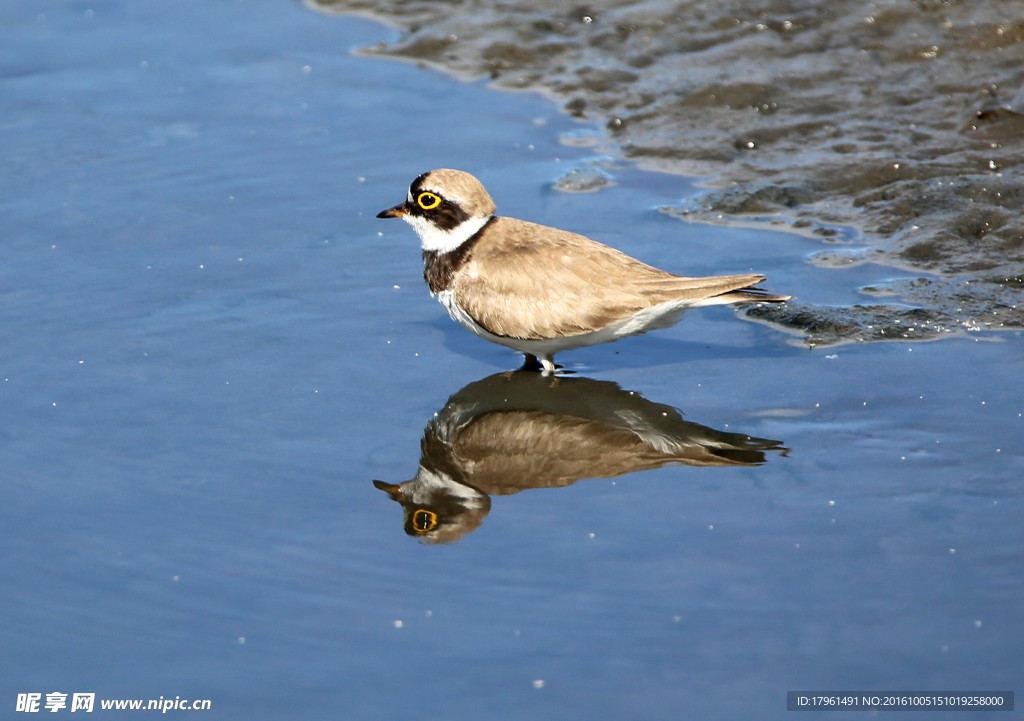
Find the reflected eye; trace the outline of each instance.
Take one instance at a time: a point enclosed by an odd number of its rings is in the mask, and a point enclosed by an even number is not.
[[[419,207],[425,210],[431,210],[437,208],[441,202],[440,196],[430,192],[422,192],[417,197],[417,203]]]
[[[426,533],[434,529],[437,525],[438,519],[436,514],[430,511],[423,509],[417,509],[412,516],[412,526],[416,533]]]

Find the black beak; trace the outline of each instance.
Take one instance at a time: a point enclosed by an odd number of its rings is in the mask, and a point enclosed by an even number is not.
[[[400,502],[404,500],[404,495],[399,485],[395,484],[391,484],[378,480],[373,480],[372,483],[378,489],[386,492],[394,500]]]
[[[377,214],[376,218],[395,218],[404,216],[407,213],[405,203],[402,203],[391,208],[384,210]]]

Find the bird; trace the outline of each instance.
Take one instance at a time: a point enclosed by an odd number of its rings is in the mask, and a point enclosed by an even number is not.
[[[719,304],[783,302],[791,297],[772,294],[755,287],[766,279],[759,273],[706,277],[687,277],[668,273],[581,234],[496,214],[496,205],[480,180],[466,171],[444,168],[423,173],[414,179],[403,202],[378,213],[377,218],[401,218],[413,227],[421,243],[426,285],[452,318],[481,338],[525,354],[524,368],[556,373],[555,353],[604,343],[674,325],[686,309]]]
[[[650,400],[613,382],[577,376],[546,378],[535,372],[508,371],[474,381],[450,396],[442,409],[432,414],[423,432],[418,466],[414,478],[397,484],[376,480],[372,484],[402,506],[404,532],[426,543],[453,543],[478,528],[492,509],[492,497],[511,495],[525,490],[567,487],[584,478],[612,478],[671,465],[702,467],[754,467],[768,462],[770,453],[788,454],[782,442],[730,431],[717,430],[685,419],[677,408]]]

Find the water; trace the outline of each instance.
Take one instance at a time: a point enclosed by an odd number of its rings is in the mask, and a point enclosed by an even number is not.
[[[850,345],[810,351],[796,339],[718,308],[694,312],[678,328],[559,356],[580,380],[678,409],[706,435],[740,433],[783,443],[757,466],[675,466],[491,495],[480,525],[450,544],[421,544],[403,532],[403,510],[370,482],[400,483],[416,474],[424,431],[453,395],[519,363],[514,353],[478,340],[451,322],[422,286],[416,240],[406,225],[373,217],[402,198],[413,176],[436,165],[466,168],[483,178],[502,212],[587,233],[669,269],[693,274],[762,271],[770,289],[816,303],[855,303],[880,269],[869,264],[839,271],[803,262],[821,247],[809,238],[763,228],[734,229],[682,223],[658,210],[695,192],[684,179],[642,172],[573,140],[587,131],[537,95],[500,93],[404,64],[352,56],[347,50],[394,35],[367,20],[324,16],[281,1],[44,3],[14,1],[0,9],[0,127],[3,241],[0,247],[0,457],[5,479],[0,703],[12,709],[21,693],[95,693],[97,698],[210,699],[204,718],[573,718],[783,718],[787,689],[1014,689],[1020,679],[1022,362],[1020,334],[1002,333],[939,342]],[[551,184],[574,169],[602,167],[617,184],[594,193],[558,193]]]

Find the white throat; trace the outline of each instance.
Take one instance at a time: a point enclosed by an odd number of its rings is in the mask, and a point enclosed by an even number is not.
[[[421,240],[421,247],[423,251],[436,252],[443,254],[455,250],[475,234],[490,220],[492,216],[471,217],[452,230],[442,230],[426,219],[408,214],[401,217],[411,225]]]

